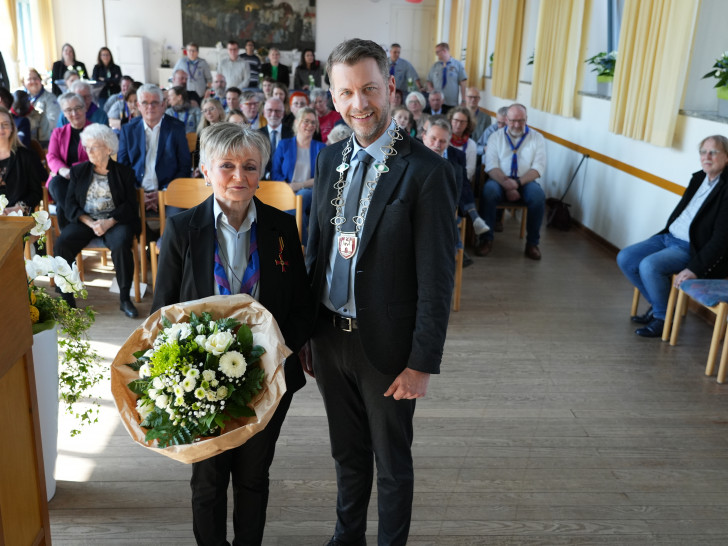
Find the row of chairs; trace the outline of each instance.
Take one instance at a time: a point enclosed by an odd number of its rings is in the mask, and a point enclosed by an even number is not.
[[[705,371],[705,376],[712,376],[715,370],[721,339],[724,340],[717,376],[717,382],[721,384],[725,382],[728,371],[728,337],[725,336],[728,317],[728,280],[716,279],[694,279],[685,281],[677,288],[672,284],[667,306],[666,317],[662,335],[662,341],[668,341],[672,347],[676,345],[682,322],[687,313],[689,299],[716,315]],[[640,295],[639,289],[634,290],[631,314],[636,316]]]

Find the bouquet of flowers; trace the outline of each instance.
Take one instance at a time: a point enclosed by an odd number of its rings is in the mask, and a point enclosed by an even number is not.
[[[191,443],[201,437],[218,435],[230,418],[255,417],[255,411],[247,405],[262,389],[265,372],[259,367],[260,357],[266,352],[263,347],[253,344],[253,336],[249,327],[232,318],[220,318],[214,321],[211,313],[203,312],[199,317],[192,311],[188,322],[174,323],[162,317],[163,329],[154,341],[152,349],[135,353],[139,360],[129,366],[139,373],[139,378],[129,383],[130,390],[139,395],[136,408],[142,421],[140,425],[147,429],[145,440],[157,440],[160,447]]]
[[[111,367],[112,393],[123,423],[134,440],[143,446],[185,463],[197,462],[241,445],[267,425],[286,389],[282,365],[290,353],[271,314],[251,296],[239,294],[231,296],[216,296],[165,307],[152,314],[129,338],[121,348]]]
[[[726,51],[716,60],[711,71],[704,75],[702,79],[714,77],[717,80],[714,86],[716,88],[728,87],[728,51]]]
[[[30,214],[36,223],[29,233],[29,235],[38,239],[39,244],[39,248],[43,248],[46,238],[46,233],[51,226],[51,220],[48,212],[44,210],[40,210]],[[4,194],[0,194],[0,215],[6,214],[8,216],[23,216],[23,212],[22,207],[17,207],[11,212],[5,212],[9,202],[7,198]]]

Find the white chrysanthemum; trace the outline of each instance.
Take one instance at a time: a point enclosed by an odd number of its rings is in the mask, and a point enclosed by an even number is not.
[[[150,367],[148,363],[145,363],[140,367],[139,372],[140,378],[146,378],[151,376],[151,371]]]
[[[152,412],[154,408],[154,404],[152,404],[151,400],[145,398],[141,398],[137,400],[136,409],[141,419],[144,420]]]
[[[159,377],[155,377],[152,382],[152,386],[156,389],[158,390],[162,390],[164,388],[164,384],[161,378]]]
[[[188,323],[174,323],[171,327],[167,329],[167,334],[169,339],[176,340],[176,339],[183,340],[187,339],[188,337],[192,335],[192,329]]]
[[[245,373],[246,367],[246,362],[244,356],[240,353],[236,351],[231,351],[226,353],[220,358],[219,365],[221,371],[229,377],[234,378],[240,377]]]
[[[206,399],[211,402],[213,402],[217,400],[216,395],[217,394],[213,391],[205,391],[206,393]]]
[[[201,388],[197,388],[194,393],[194,396],[199,399],[203,399],[206,397],[206,393],[205,389]]]
[[[220,382],[216,379],[214,379],[210,381],[210,385],[213,387],[217,387],[219,383]]]
[[[169,397],[165,394],[160,394],[162,395],[157,396],[155,400],[155,402],[156,406],[162,409],[164,409],[168,407],[169,403]]]
[[[215,371],[213,370],[207,369],[202,371],[202,376],[205,381],[211,381],[216,378],[215,377]]]
[[[173,392],[176,397],[183,397],[185,392],[182,386],[178,384],[173,387]]]
[[[182,381],[181,384],[182,388],[187,392],[192,392],[195,388],[197,383],[195,379],[189,377],[185,377]]]
[[[221,386],[221,387],[217,389],[216,395],[218,400],[222,400],[226,398],[228,394],[228,388],[225,386]]]
[[[204,347],[206,351],[216,356],[222,355],[233,342],[233,335],[229,332],[219,332],[208,337]]]
[[[186,377],[191,377],[189,378],[197,379],[200,375],[200,373],[198,369],[194,368],[190,368],[186,373]]]
[[[175,399],[175,405],[182,407],[185,406],[185,402],[184,397],[178,397],[176,398]]]

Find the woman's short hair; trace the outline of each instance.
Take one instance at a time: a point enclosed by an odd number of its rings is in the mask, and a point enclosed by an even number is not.
[[[288,99],[288,104],[289,108],[295,98],[302,97],[306,100],[306,104],[309,104],[309,99],[307,95],[304,92],[300,91],[295,91],[290,94],[290,95]]]
[[[268,137],[262,133],[250,127],[228,122],[224,122],[211,125],[203,129],[200,135],[200,164],[207,165],[215,159],[229,154],[242,155],[247,151],[253,150],[259,152],[261,159],[260,170],[262,175],[270,157],[270,143]]]
[[[58,102],[61,107],[61,111],[65,109],[67,105],[73,102],[76,102],[85,109],[86,107],[86,103],[82,97],[73,92],[67,92],[59,96]]]
[[[712,135],[707,137],[706,137],[701,141],[699,145],[699,149],[701,149],[706,141],[710,139],[714,140],[714,141],[718,147],[722,148],[722,151],[726,154],[728,154],[728,138],[722,135]]]
[[[314,103],[317,98],[322,97],[327,100],[327,104],[328,102],[328,93],[326,90],[319,88],[315,88],[310,91],[309,97],[310,103]]]
[[[327,138],[326,144],[330,145],[350,137],[353,131],[349,126],[343,123],[339,123],[332,128]]]
[[[112,155],[117,153],[119,145],[118,138],[112,129],[106,125],[97,123],[93,123],[85,127],[80,134],[82,145],[87,146],[92,141],[100,141],[104,143],[110,151]]]
[[[426,107],[426,102],[425,98],[423,94],[417,91],[411,91],[407,96],[404,102],[405,105],[413,98],[417,100],[420,104],[423,109]]]
[[[319,126],[318,117],[315,111],[312,107],[307,106],[299,109],[295,116],[293,127],[294,134],[297,134],[299,126],[305,115],[313,115],[315,121],[316,127],[316,131],[319,131]]]
[[[465,115],[468,121],[467,127],[465,129],[463,133],[465,135],[471,135],[475,127],[475,122],[472,114],[468,107],[461,106],[457,106],[450,109],[446,115],[452,126],[452,121],[454,114],[459,113]]]
[[[7,116],[11,126],[10,135],[8,139],[10,144],[11,152],[15,152],[19,146],[23,146],[18,137],[18,132],[17,127],[14,122],[13,117],[9,110],[0,104],[0,114],[3,114]]]

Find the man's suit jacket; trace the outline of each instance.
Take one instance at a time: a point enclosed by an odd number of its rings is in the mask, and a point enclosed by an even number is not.
[[[271,180],[291,182],[294,174],[298,150],[296,137],[293,137],[279,142],[275,154],[273,155],[271,173]],[[312,176],[316,163],[316,159],[320,151],[325,148],[325,143],[312,139],[309,151]]]
[[[447,105],[443,104],[441,108],[441,112],[437,115],[446,115],[450,109],[451,107]],[[432,111],[431,107],[428,105],[424,108],[423,113],[427,114],[432,115]]]
[[[691,257],[687,267],[700,278],[723,278],[728,276],[728,168],[725,168],[716,184],[694,217],[689,229]],[[659,233],[667,233],[670,226],[684,210],[695,195],[706,176],[705,172],[701,170],[694,173],[688,186],[679,203],[670,216],[665,228]]]
[[[293,393],[306,383],[297,352],[308,339],[312,328],[313,306],[305,269],[297,227],[293,216],[266,205],[255,199],[257,218],[257,239],[260,264],[259,302],[269,310],[276,320],[287,345],[294,353],[286,360],[285,373],[287,387]],[[168,218],[164,234],[151,313],[166,305],[214,295],[214,246],[215,228],[213,206],[213,195],[200,205]],[[275,263],[279,259],[279,251],[287,264],[283,268]],[[283,248],[280,252],[281,238],[283,242]]]
[[[291,128],[287,126],[282,124],[280,127],[278,144],[279,146],[283,139],[287,139],[291,138],[295,136]],[[274,150],[271,150],[271,154],[269,158],[268,164],[266,166],[264,176],[267,179],[271,179],[270,176],[272,169]],[[270,142],[270,127],[267,125],[258,129],[258,130],[267,137]]]
[[[286,86],[290,86],[290,67],[279,63],[278,68],[278,72],[277,77],[275,80],[276,82],[280,82],[286,85]],[[264,76],[272,77],[272,67],[271,63],[264,63],[261,67],[261,74]]]
[[[172,180],[182,177],[190,177],[191,165],[191,158],[185,132],[185,127],[183,123],[165,114],[161,121],[155,171],[157,176],[159,189],[165,189]],[[143,120],[140,116],[122,126],[118,155],[118,162],[130,166],[134,170],[139,188],[145,175],[146,143]]]
[[[357,318],[363,349],[370,363],[382,373],[395,375],[407,367],[426,373],[439,373],[449,314],[453,286],[455,225],[454,221],[456,188],[452,168],[445,160],[408,135],[394,145],[398,153],[388,161],[389,172],[382,175],[374,193],[367,213],[356,256],[355,295]],[[320,302],[326,290],[326,271],[334,236],[334,227],[330,221],[336,211],[330,201],[337,195],[333,185],[340,179],[336,167],[342,163],[342,151],[347,144],[346,140],[323,148],[317,162],[307,250],[307,264],[316,301]]]
[[[447,151],[447,159],[452,165],[455,172],[457,192],[457,202],[459,203],[463,190],[463,186],[466,182],[470,183],[467,177],[466,162],[466,157],[464,152],[452,146],[448,146]]]

